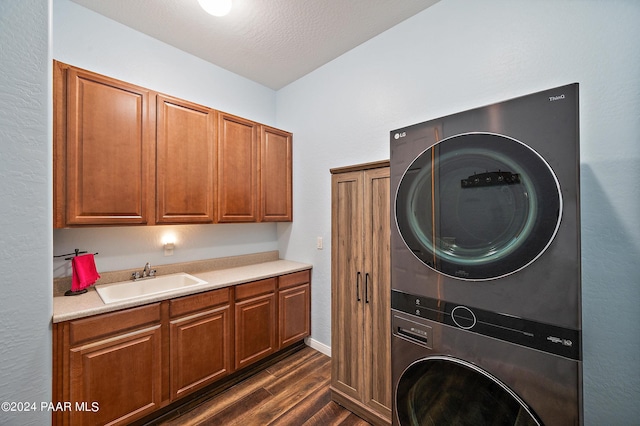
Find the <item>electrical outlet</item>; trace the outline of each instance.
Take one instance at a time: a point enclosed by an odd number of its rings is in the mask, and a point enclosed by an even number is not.
[[[319,236],[320,237],[317,237],[316,247],[318,250],[322,250],[323,248],[323,238]]]

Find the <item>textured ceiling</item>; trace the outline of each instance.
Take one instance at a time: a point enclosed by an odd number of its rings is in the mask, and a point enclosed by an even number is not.
[[[206,14],[195,0],[71,0],[76,3],[141,32],[223,68],[274,89],[281,88],[375,36],[432,5],[439,0],[233,0],[233,7],[229,15],[221,18]]]

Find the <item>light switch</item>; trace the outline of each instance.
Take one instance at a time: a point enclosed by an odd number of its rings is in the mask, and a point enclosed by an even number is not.
[[[319,250],[322,250],[323,248],[323,238],[319,236],[317,238],[316,248]]]

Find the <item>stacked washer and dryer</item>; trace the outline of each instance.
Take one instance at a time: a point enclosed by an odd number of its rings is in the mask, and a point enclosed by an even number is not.
[[[396,219],[391,229],[393,425],[582,425],[581,279],[580,256],[578,83],[572,84],[425,122],[391,132],[391,163],[392,213]]]

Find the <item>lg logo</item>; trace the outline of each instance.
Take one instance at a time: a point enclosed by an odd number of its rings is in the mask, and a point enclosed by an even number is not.
[[[394,139],[396,139],[397,140],[406,136],[406,132],[399,132],[394,135]]]

